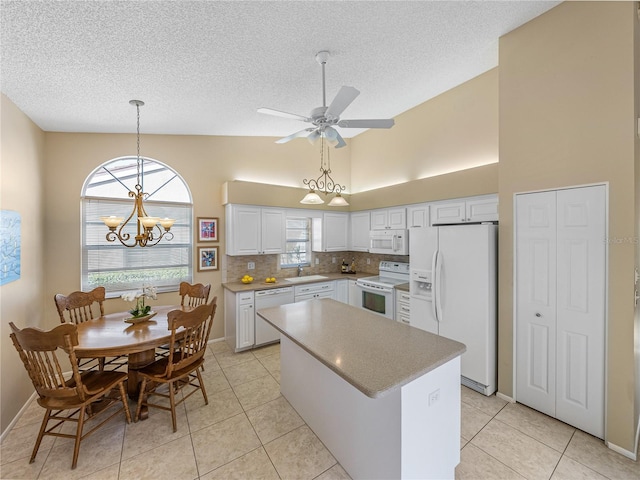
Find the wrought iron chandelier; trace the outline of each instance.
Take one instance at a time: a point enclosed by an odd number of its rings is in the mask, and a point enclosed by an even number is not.
[[[110,230],[106,235],[107,241],[112,242],[118,240],[126,247],[132,247],[139,246],[144,247],[156,245],[163,238],[169,241],[173,239],[173,234],[170,230],[174,223],[174,219],[154,217],[148,215],[144,207],[143,201],[149,194],[142,192],[143,176],[142,160],[140,156],[140,108],[145,103],[140,100],[130,100],[130,104],[135,106],[137,111],[137,172],[135,192],[130,190],[127,195],[135,200],[132,211],[123,224],[124,217],[112,216],[104,216],[100,218]],[[122,230],[135,217],[137,233],[132,240],[130,234]],[[164,233],[160,227],[164,228]]]
[[[345,186],[335,182],[331,176],[330,157],[329,148],[325,140],[326,135],[323,131],[320,136],[321,138],[320,147],[321,151],[320,162],[320,175],[317,179],[303,180],[304,185],[306,185],[310,190],[300,202],[303,204],[323,204],[324,200],[315,192],[317,191],[327,195],[335,193],[337,195],[327,204],[330,206],[348,206],[349,204],[341,194],[346,188]],[[326,162],[325,159],[325,150],[326,152]]]

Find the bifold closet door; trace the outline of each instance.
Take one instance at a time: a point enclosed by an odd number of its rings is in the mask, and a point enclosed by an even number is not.
[[[516,218],[516,374],[517,400],[600,438],[604,435],[605,304],[606,294],[606,190],[603,185],[521,195],[517,195]]]
[[[516,196],[516,241],[515,250],[516,272],[516,345],[517,352],[516,379],[517,401],[551,416],[555,416],[556,387],[556,213],[556,192],[533,193]]]

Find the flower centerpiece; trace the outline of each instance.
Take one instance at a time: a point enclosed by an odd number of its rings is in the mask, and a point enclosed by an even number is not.
[[[157,299],[157,288],[152,286],[143,286],[142,291],[138,291],[128,292],[122,295],[121,298],[126,301],[135,301],[135,307],[128,311],[132,315],[131,319],[127,319],[124,321],[135,320],[143,320],[148,319],[155,315],[155,312],[151,312],[151,306],[146,304],[146,299]],[[129,323],[135,323],[134,321]]]

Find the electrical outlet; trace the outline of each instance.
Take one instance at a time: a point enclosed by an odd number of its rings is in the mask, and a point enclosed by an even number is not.
[[[431,406],[437,402],[439,401],[440,395],[440,390],[438,389],[429,394],[428,404]]]
[[[319,258],[315,258],[315,264],[318,265],[320,263]]]
[[[332,257],[332,264],[336,264],[337,262],[337,261],[336,257]]]
[[[247,266],[248,270],[254,270],[255,268],[255,262],[248,262]]]
[[[367,258],[366,260],[366,264],[369,265],[370,265],[371,261],[370,258]]]

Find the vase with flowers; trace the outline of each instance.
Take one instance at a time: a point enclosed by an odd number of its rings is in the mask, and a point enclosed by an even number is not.
[[[156,313],[151,310],[151,306],[146,304],[146,299],[157,299],[157,291],[156,287],[150,286],[143,286],[142,291],[138,291],[128,292],[122,295],[121,298],[126,301],[135,301],[135,306],[128,312],[133,316],[124,320],[125,322],[132,323],[136,323],[147,320],[153,317]]]

